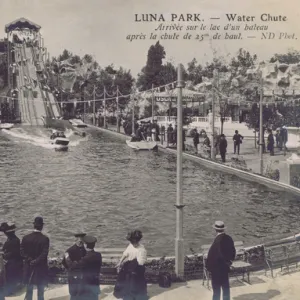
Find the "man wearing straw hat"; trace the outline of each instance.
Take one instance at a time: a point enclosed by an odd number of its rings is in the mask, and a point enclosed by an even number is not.
[[[50,242],[48,237],[41,233],[44,225],[43,218],[41,217],[36,217],[34,221],[34,231],[31,233],[23,237],[21,245],[21,254],[24,259],[24,279],[27,286],[26,296],[25,299],[28,300],[32,300],[33,294],[33,286],[36,285],[37,287],[37,300],[44,300],[44,289],[48,282],[48,260],[49,246]]]
[[[212,284],[213,292],[213,300],[220,300],[221,296],[221,287],[223,292],[223,300],[230,300],[229,274],[231,265],[236,256],[236,252],[233,241],[231,237],[225,233],[225,226],[223,221],[216,221],[213,227],[216,231],[217,235],[214,241],[209,250],[207,258],[207,268],[211,275]]]
[[[7,237],[7,239],[3,246],[3,258],[5,262],[5,276],[6,280],[5,293],[6,296],[10,296],[15,290],[18,284],[21,283],[22,269],[23,261],[22,263],[22,258],[20,254],[20,239],[15,235],[16,228],[15,224],[2,223],[0,226],[0,231],[4,232]]]

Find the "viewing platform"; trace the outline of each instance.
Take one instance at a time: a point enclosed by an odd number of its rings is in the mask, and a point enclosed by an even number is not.
[[[231,300],[295,300],[299,299],[300,289],[299,281],[300,281],[300,269],[295,269],[293,273],[285,274],[279,270],[276,271],[276,278],[267,277],[261,272],[253,272],[251,284],[243,284],[239,281],[235,279],[231,279]],[[172,284],[171,288],[162,288],[155,284],[148,285],[148,295],[150,300],[181,300],[185,299],[192,300],[212,300],[212,290],[202,285],[202,280],[194,280],[192,281]],[[48,289],[45,292],[45,300],[69,300],[70,298],[67,285],[58,286],[56,285],[49,285]],[[100,285],[101,293],[98,299],[112,300],[116,298],[112,295],[114,287],[113,285]],[[24,300],[25,292],[20,295],[8,298],[12,300]],[[35,292],[32,299],[37,300]]]

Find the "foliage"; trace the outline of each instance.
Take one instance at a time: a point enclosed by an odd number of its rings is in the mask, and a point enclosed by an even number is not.
[[[192,82],[193,85],[198,85],[196,84],[202,83],[203,71],[202,65],[198,64],[197,65],[197,61],[195,57],[191,62],[188,63],[187,72],[187,80]]]
[[[226,117],[231,115],[232,107],[229,101],[236,95],[239,97],[244,94],[244,90],[247,90],[246,86],[250,82],[247,80],[241,81],[241,78],[246,76],[248,69],[256,63],[257,57],[256,55],[252,55],[247,51],[241,48],[238,52],[236,57],[233,57],[228,64],[224,57],[220,57],[214,58],[213,62],[206,66],[203,72],[206,76],[210,78],[214,78],[214,86],[217,92],[219,108],[219,113],[221,120],[221,133],[223,133],[223,125]],[[251,90],[253,90],[253,81],[252,83]],[[214,77],[214,73],[216,70],[216,76]]]
[[[138,75],[137,83],[137,87],[143,90],[147,90],[152,88],[152,86],[157,87],[161,85],[163,80],[161,76],[163,71],[163,58],[164,60],[166,54],[163,46],[157,41],[157,43],[149,47],[146,66],[143,67],[141,71]]]
[[[289,48],[288,53],[284,54],[276,54],[270,59],[270,63],[273,63],[277,61],[281,63],[292,64],[299,63],[300,61],[300,51],[294,50],[295,49],[290,49]]]
[[[83,100],[84,96],[82,88],[85,87],[87,94],[92,95],[95,85],[96,93],[99,95],[103,94],[105,88],[108,95],[107,98],[111,98],[116,96],[117,86],[121,95],[126,95],[130,94],[134,81],[130,71],[121,67],[115,68],[113,64],[105,67],[100,67],[97,61],[95,61],[92,55],[86,54],[81,58],[77,55],[65,49],[57,58],[53,58],[50,64],[51,69],[58,76],[59,71],[57,62],[68,60],[68,62],[76,67],[77,77],[73,87],[73,91],[72,95],[63,94],[62,100],[72,99]],[[115,111],[117,106],[116,104],[116,100],[113,99],[106,102],[106,108],[111,111]],[[119,106],[122,111],[128,103],[129,97],[119,97]],[[96,109],[100,108],[103,102],[96,102]],[[56,82],[52,82],[55,88],[60,89]],[[67,110],[72,110],[72,105],[66,106]],[[87,96],[85,97],[91,99],[93,96]],[[83,104],[81,108],[82,110]]]
[[[285,106],[284,104],[277,104],[276,106],[274,105],[263,106],[263,125],[264,129],[269,128],[274,130],[283,126],[299,127],[300,123],[300,106],[293,106],[293,109],[289,106]],[[248,117],[246,120],[247,127],[259,130],[259,107],[256,103],[253,104]]]
[[[273,166],[273,162],[271,161],[270,160],[266,167],[264,174],[264,176],[273,180],[278,181],[279,181],[280,177],[280,173],[279,169],[276,168],[276,170]]]

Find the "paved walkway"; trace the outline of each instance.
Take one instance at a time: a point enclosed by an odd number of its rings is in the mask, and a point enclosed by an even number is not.
[[[300,299],[300,271],[294,273],[283,275],[278,272],[274,279],[261,273],[254,273],[251,277],[251,285],[240,282],[235,279],[231,282],[231,300],[295,300]],[[195,280],[187,282],[174,284],[169,289],[161,288],[157,285],[148,285],[148,295],[151,300],[212,300],[212,291],[202,286],[202,280]],[[67,285],[53,288],[45,292],[45,300],[69,300],[68,289]],[[113,286],[101,286],[102,293],[99,297],[99,299],[112,300],[116,299],[112,296]],[[24,293],[17,297],[10,297],[6,299],[14,300],[24,300]],[[34,300],[36,299],[36,291],[34,291]]]
[[[260,174],[260,163],[259,150],[257,145],[255,146],[255,138],[244,138],[243,142],[240,147],[240,155],[234,154],[234,147],[232,137],[227,136],[227,140],[228,144],[227,151],[228,149],[226,160],[227,160],[226,165],[233,166],[236,164],[232,161],[232,158],[237,158],[241,161],[245,161],[245,168],[250,169],[255,173]],[[264,175],[267,171],[267,169],[275,170],[278,166],[279,162],[284,161],[292,154],[288,153],[284,157],[283,152],[276,148],[275,149],[275,155],[271,157],[269,153],[265,153],[263,156],[264,164]],[[186,137],[186,144],[191,145],[187,148],[191,148],[187,152],[194,155],[193,140],[191,137]],[[198,145],[200,154],[204,155],[203,146],[202,140],[200,138],[200,145]],[[116,131],[116,126],[109,125],[109,130]],[[217,155],[215,160],[221,163],[220,155]],[[167,143],[165,141],[162,146],[167,147]],[[124,133],[123,129],[124,128],[120,127],[121,133]]]

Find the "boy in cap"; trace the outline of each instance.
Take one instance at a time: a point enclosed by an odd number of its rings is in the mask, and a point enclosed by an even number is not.
[[[96,237],[90,236],[83,236],[83,242],[85,243],[87,252],[85,256],[78,262],[71,262],[69,257],[67,254],[66,257],[67,262],[70,266],[70,270],[79,269],[81,270],[83,276],[82,278],[83,290],[81,294],[77,299],[88,300],[98,300],[98,296],[100,293],[100,287],[99,289],[100,281],[100,272],[102,264],[102,258],[101,253],[94,251],[95,245],[97,241]]]
[[[86,254],[86,251],[84,247],[83,239],[86,234],[84,233],[79,232],[74,235],[76,239],[76,241],[74,245],[67,249],[67,250],[64,257],[62,262],[65,267],[68,271],[68,279],[69,287],[70,299],[72,300],[77,299],[81,292],[82,282],[82,273],[80,269],[73,268],[71,271],[68,262],[77,262],[81,260]],[[66,259],[66,257],[69,257],[69,260]]]
[[[216,231],[217,235],[214,241],[209,250],[207,258],[207,269],[211,274],[213,293],[213,300],[220,300],[221,294],[221,287],[223,291],[223,300],[230,300],[229,274],[231,265],[236,256],[236,252],[233,241],[231,237],[225,233],[225,227],[224,222],[220,221],[216,221],[213,227]]]
[[[34,231],[31,233],[23,237],[21,244],[21,254],[24,259],[24,279],[27,286],[26,296],[26,300],[32,300],[33,292],[33,285],[37,285],[37,300],[44,300],[44,289],[48,282],[48,260],[49,246],[50,242],[48,237],[41,233],[44,225],[43,218],[41,217],[36,217],[34,221]]]
[[[15,224],[2,223],[0,226],[0,230],[6,235],[7,239],[3,246],[3,259],[6,261],[5,266],[6,286],[5,291],[6,289],[6,296],[10,296],[15,290],[17,286],[21,281],[22,275],[22,267],[23,263],[22,258],[20,254],[20,239],[16,236],[15,232],[16,228]]]

